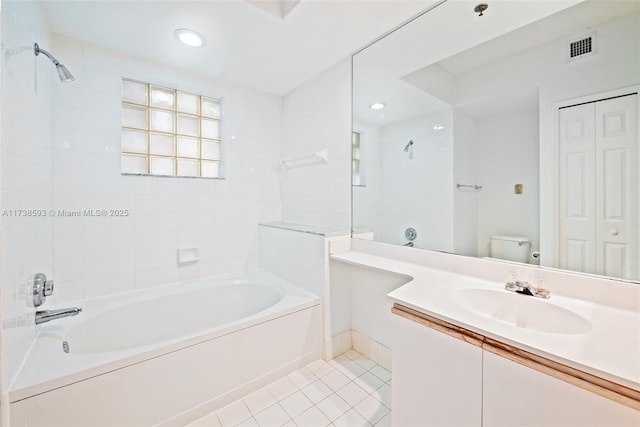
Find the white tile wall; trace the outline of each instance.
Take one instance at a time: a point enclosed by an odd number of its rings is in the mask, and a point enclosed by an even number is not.
[[[328,163],[290,169],[282,174],[283,220],[288,222],[344,228],[350,228],[351,196],[350,182],[351,100],[351,63],[349,57],[286,95],[283,100],[284,133],[283,146],[283,157],[294,157],[313,153],[326,147],[328,151]]]
[[[528,237],[532,241],[531,251],[539,251],[539,181],[538,140],[539,112],[537,108],[512,110],[507,113],[485,117],[475,123],[476,131],[473,142],[478,148],[478,181],[484,188],[478,195],[478,212],[476,220],[478,224],[477,249],[477,257],[489,256],[490,235],[502,234]],[[523,184],[523,194],[514,195],[514,184]]]
[[[332,354],[327,358],[333,358],[343,353],[348,353],[349,356],[368,369],[372,369],[376,363],[386,370],[391,370],[391,350],[389,346],[382,344],[374,339],[353,329],[348,330],[333,337],[331,346]]]
[[[458,183],[471,185],[482,183],[478,178],[478,145],[476,141],[476,130],[475,123],[470,116],[464,113],[458,108],[453,108],[454,136],[454,184]],[[454,252],[462,255],[477,256],[478,226],[478,202],[482,192],[472,191],[460,191],[454,188],[453,202],[454,206]]]
[[[330,321],[328,336],[332,339],[328,358],[352,347],[363,353],[375,361],[390,361],[390,354],[383,354],[379,357],[379,347],[391,348],[392,344],[390,325],[392,316],[391,310],[392,302],[387,294],[408,282],[410,278],[391,273],[357,267],[336,261],[330,261]],[[351,243],[358,242],[361,240],[353,239]]]
[[[374,232],[374,236],[380,236],[382,223],[383,175],[383,160],[381,147],[381,127],[363,122],[354,121],[353,126],[354,130],[360,133],[361,178],[365,186],[353,186],[353,230]]]
[[[323,329],[322,333],[323,347],[323,357],[328,359],[351,348],[351,340],[336,341],[332,336],[348,321],[344,319],[348,314],[344,315],[345,310],[335,309],[334,304],[342,307],[349,306],[351,299],[343,297],[342,289],[337,289],[331,286],[330,280],[328,256],[332,253],[347,250],[350,239],[346,231],[316,227],[307,227],[281,223],[277,224],[261,225],[259,229],[259,267],[321,297],[324,301],[323,308]],[[333,319],[334,314],[339,317],[336,323]],[[334,328],[333,323],[339,325]]]
[[[325,236],[265,226],[259,226],[260,239],[259,262],[260,268],[284,279],[316,295],[323,296],[326,275],[325,266]]]
[[[453,197],[454,193],[453,176],[453,146],[452,111],[444,111],[392,124],[382,128],[381,156],[385,160],[382,172],[382,226],[381,241],[399,244],[406,244],[405,229],[411,227],[417,230],[416,246],[421,248],[453,251]],[[402,150],[410,140],[414,141],[413,149],[414,159],[409,159],[408,153]],[[443,130],[437,132],[433,129],[436,124],[445,126]]]
[[[9,211],[17,209],[42,209],[47,211],[52,207],[51,161],[52,157],[51,140],[51,111],[52,85],[60,84],[55,68],[46,57],[36,58],[33,52],[33,43],[37,41],[43,49],[50,50],[52,46],[48,26],[39,5],[32,2],[2,2],[2,80],[0,84],[2,91],[0,194],[0,206],[5,215],[0,217],[1,233],[0,299],[2,303],[1,312],[2,331],[0,335],[2,375],[2,388],[3,394],[9,386],[36,333],[33,316],[33,308],[28,306],[26,287],[28,277],[39,271],[51,276],[53,270],[52,251],[52,221],[48,216],[38,217],[10,216]]]
[[[239,271],[257,266],[258,246],[258,222],[280,220],[281,204],[278,164],[281,158],[282,120],[281,98],[136,58],[128,57],[94,46],[66,38],[55,37],[55,52],[76,77],[75,83],[55,86],[53,133],[53,201],[55,209],[124,209],[130,212],[129,217],[87,218],[55,218],[53,240],[56,286],[56,304],[213,275]],[[171,87],[224,98],[223,127],[226,179],[220,180],[120,176],[120,89],[122,76],[159,83]],[[200,259],[196,264],[177,265],[177,249],[184,247],[199,248]]]

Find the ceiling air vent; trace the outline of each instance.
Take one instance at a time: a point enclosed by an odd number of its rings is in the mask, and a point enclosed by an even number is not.
[[[596,45],[596,33],[594,32],[587,34],[583,34],[577,37],[567,40],[567,52],[566,60],[571,61],[593,55],[597,52]]]

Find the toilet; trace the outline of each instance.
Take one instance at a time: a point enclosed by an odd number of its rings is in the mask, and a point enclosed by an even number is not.
[[[490,257],[517,262],[528,263],[531,246],[531,240],[527,237],[521,236],[499,235],[494,235],[490,237]]]

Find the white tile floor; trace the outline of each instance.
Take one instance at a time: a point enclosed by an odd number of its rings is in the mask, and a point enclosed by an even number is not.
[[[301,427],[324,426],[391,426],[391,373],[356,351],[350,350],[329,362],[317,361],[219,410],[192,423],[188,427],[239,426],[296,426]]]

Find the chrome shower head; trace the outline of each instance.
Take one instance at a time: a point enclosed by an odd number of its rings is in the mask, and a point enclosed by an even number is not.
[[[404,148],[404,152],[408,152],[409,154],[409,159],[413,159],[413,147],[414,141],[412,140],[410,140],[406,146]]]
[[[75,80],[73,76],[66,67],[62,64],[58,63],[57,65],[56,63],[56,68],[61,81],[64,82],[70,82]]]
[[[404,152],[409,152],[409,150],[412,146],[414,143],[413,139],[412,141],[411,139],[406,146],[404,148]]]
[[[73,76],[65,66],[58,61],[48,52],[40,48],[38,44],[34,42],[34,53],[37,57],[41,53],[47,57],[53,62],[56,67],[59,77],[62,82],[70,82],[75,80]]]

